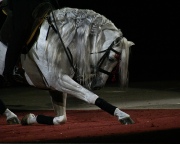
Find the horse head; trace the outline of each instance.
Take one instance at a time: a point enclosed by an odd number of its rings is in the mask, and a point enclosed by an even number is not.
[[[101,56],[98,60],[97,62],[96,69],[96,73],[92,80],[91,85],[91,89],[94,90],[100,89],[104,86],[114,67],[119,63],[119,75],[121,87],[123,87],[127,86],[128,80],[128,71],[129,55],[130,47],[135,44],[134,43],[130,41],[129,41],[124,37],[117,37],[109,46],[106,50],[99,51],[98,54],[102,55]],[[93,52],[92,54],[94,54]]]

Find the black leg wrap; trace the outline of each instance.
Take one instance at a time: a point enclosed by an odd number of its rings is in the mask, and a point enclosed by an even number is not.
[[[117,107],[114,106],[110,104],[104,100],[100,98],[97,98],[95,102],[95,105],[99,107],[103,110],[114,116],[114,112]]]
[[[46,116],[42,115],[38,115],[36,120],[37,120],[38,123],[41,124],[54,125],[53,122],[54,117]]]
[[[0,99],[0,113],[2,116],[7,108],[3,101]]]

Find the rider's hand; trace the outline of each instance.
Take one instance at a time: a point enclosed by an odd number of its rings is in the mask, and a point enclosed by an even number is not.
[[[3,0],[0,0],[0,7],[1,5]]]

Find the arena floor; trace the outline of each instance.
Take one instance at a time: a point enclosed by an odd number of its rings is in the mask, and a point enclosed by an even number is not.
[[[180,81],[158,81],[156,82],[138,82],[130,83],[128,89],[123,91],[116,85],[108,85],[100,90],[94,92],[100,96],[100,97],[122,109],[175,109],[180,108]],[[6,103],[8,107],[12,109],[23,110],[51,110],[52,108],[51,101],[47,90],[41,90],[33,87],[27,86],[21,86],[17,87],[0,89],[1,93],[0,94],[0,98]],[[67,99],[67,110],[77,110],[84,109],[82,110],[98,109],[96,106],[88,104],[85,102],[76,98],[73,96],[69,95]]]
[[[131,117],[135,122],[135,124],[129,125],[123,125],[118,122],[116,117],[112,117],[112,116],[92,105],[90,105],[72,96],[68,96],[67,103],[67,116],[68,120],[66,124],[62,125],[48,125],[36,124],[28,126],[16,125],[7,125],[5,120],[2,116],[0,119],[0,142],[5,143],[46,143],[63,143],[129,143],[178,143],[180,130],[180,82],[176,81],[163,81],[159,82],[144,82],[130,83],[129,87],[126,91],[122,91],[117,85],[106,85],[103,89],[96,92],[96,93],[107,101],[115,105],[125,112],[131,115]],[[47,91],[27,86],[20,86],[22,87],[7,88],[1,89],[0,97],[5,102],[7,106],[17,114],[20,120],[25,115],[29,113],[33,113],[36,115],[41,114],[50,116],[54,116],[50,99]]]

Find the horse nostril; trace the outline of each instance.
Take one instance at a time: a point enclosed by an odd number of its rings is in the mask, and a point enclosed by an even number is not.
[[[91,86],[91,90],[100,90],[102,88],[99,86]]]
[[[100,87],[94,87],[93,90],[100,90],[102,88]]]
[[[102,79],[100,77],[96,76],[97,77],[94,77],[91,83],[91,89],[94,90],[98,90],[102,88],[103,84]]]

